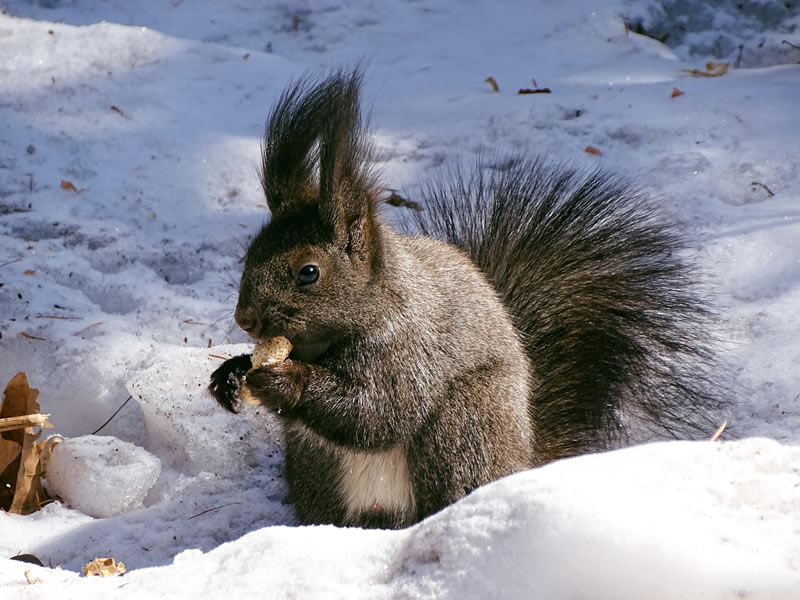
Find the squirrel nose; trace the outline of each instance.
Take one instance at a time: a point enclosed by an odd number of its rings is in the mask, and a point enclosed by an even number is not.
[[[257,324],[255,319],[237,310],[234,315],[234,319],[241,329],[248,333],[250,333],[255,329]]]

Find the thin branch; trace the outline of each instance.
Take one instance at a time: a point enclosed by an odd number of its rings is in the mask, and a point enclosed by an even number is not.
[[[755,181],[754,181],[750,183],[753,186],[759,186],[763,188],[771,198],[775,195],[765,184]]]
[[[97,429],[91,435],[96,435],[100,431],[119,413],[132,398],[130,394],[129,396],[121,406]]]
[[[709,440],[713,442],[717,440],[723,432],[725,429],[727,425],[727,420],[725,420],[716,431]]]
[[[227,506],[238,505],[242,504],[242,502],[231,502],[225,504],[210,508],[187,518],[187,520],[190,520],[208,513],[222,508]]]

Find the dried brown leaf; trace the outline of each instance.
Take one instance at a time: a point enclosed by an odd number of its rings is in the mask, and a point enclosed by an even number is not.
[[[48,341],[44,338],[40,337],[29,334],[25,332],[21,332],[21,336],[27,339],[42,341]]]
[[[39,452],[35,442],[41,434],[41,429],[34,434],[34,426],[30,426],[0,433],[0,507],[9,512],[20,514],[28,514],[39,509],[48,498],[41,484],[41,468]],[[27,377],[23,371],[15,375],[6,387],[0,406],[0,419],[12,419],[39,414],[38,390],[29,387]],[[40,427],[48,425],[45,420]]]
[[[104,577],[125,574],[126,570],[124,563],[120,562],[119,563],[113,558],[97,558],[81,568],[81,570],[84,576],[100,576]]]
[[[43,583],[42,579],[38,577],[33,575],[33,574],[30,570],[26,570],[24,573],[25,579],[26,577],[26,582],[29,584]]]
[[[552,93],[550,88],[538,88],[534,89],[528,88],[523,88],[518,91],[518,94],[522,95],[529,94],[548,94]]]
[[[392,206],[405,208],[419,212],[421,212],[422,208],[420,204],[414,201],[409,200],[394,191],[393,190],[385,202]]]
[[[682,69],[682,71],[688,73],[693,76],[702,77],[718,77],[727,73],[729,68],[729,63],[723,63],[709,62],[705,64],[706,70],[694,69]]]
[[[41,431],[34,434],[26,430],[21,451],[21,460],[17,478],[14,496],[9,512],[17,514],[26,515],[39,510],[49,498],[43,488],[41,483],[42,473],[39,453],[35,442],[41,436]]]
[[[62,180],[60,184],[61,188],[65,190],[69,190],[78,193],[78,190],[72,182],[64,180]]]

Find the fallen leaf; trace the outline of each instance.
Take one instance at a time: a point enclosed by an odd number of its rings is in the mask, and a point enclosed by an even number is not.
[[[490,76],[486,78],[485,82],[490,84],[491,87],[494,92],[499,92],[499,86],[495,78],[491,76]]]
[[[39,452],[39,456],[43,478],[46,478],[47,467],[55,447],[65,439],[61,436],[55,435],[46,440],[40,441],[36,444],[37,451]],[[53,426],[48,420],[43,426],[43,428],[52,428]]]
[[[526,88],[518,90],[518,94],[522,95],[523,94],[548,94],[552,93],[550,88],[538,88],[534,89]]]
[[[81,568],[83,575],[88,577],[93,576],[100,576],[105,577],[119,575],[126,573],[126,568],[123,562],[117,563],[114,558],[97,558]]]
[[[9,512],[19,514],[28,514],[39,509],[48,497],[41,484],[42,468],[36,441],[41,434],[41,429],[34,434],[34,426],[22,424],[21,428],[0,433],[0,508]],[[6,387],[0,406],[0,418],[5,420],[40,414],[40,409],[37,399],[39,391],[29,387],[27,377],[23,371],[15,375]],[[49,424],[45,421],[40,424],[42,428]]]
[[[396,192],[392,191],[390,195],[385,202],[390,205],[396,207],[401,207],[410,209],[419,212],[423,210],[419,203],[409,200],[405,198]]]
[[[24,271],[24,275],[33,275],[35,274],[35,270],[31,270],[29,269]]]
[[[38,566],[43,567],[44,565],[38,557],[32,554],[29,554],[18,554],[9,558],[11,560],[17,561],[30,564],[34,564]]]
[[[21,332],[21,336],[26,338],[28,339],[42,341],[48,341],[44,338],[40,337],[29,334],[25,332]]]
[[[703,77],[718,77],[727,73],[729,68],[729,63],[721,63],[709,62],[705,64],[706,69],[705,71],[697,69],[681,69],[682,71],[694,76]]]
[[[70,190],[76,193],[79,193],[77,188],[75,187],[73,183],[65,180],[62,180],[60,184],[61,188],[65,190]]]
[[[30,584],[43,583],[42,579],[36,576],[34,576],[30,570],[25,570],[24,575],[28,584]]]
[[[37,449],[35,443],[41,432],[34,434],[27,432],[33,428],[26,428],[21,453],[21,459],[13,501],[9,513],[27,515],[40,509],[45,501],[49,499],[41,484],[42,472]]]
[[[682,91],[676,87],[673,87],[672,94],[671,92],[671,97],[677,97],[683,95],[685,92]]]
[[[590,146],[587,146],[584,151],[587,153],[595,155],[602,155],[602,152],[598,149],[594,147]]]

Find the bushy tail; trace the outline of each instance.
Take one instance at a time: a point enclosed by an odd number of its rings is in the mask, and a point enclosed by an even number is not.
[[[424,194],[425,211],[418,213],[416,225],[421,232],[448,241],[465,251],[492,281],[521,332],[537,379],[530,405],[536,434],[536,455],[541,462],[620,445],[631,436],[694,438],[712,435],[724,402],[711,379],[713,369],[708,330],[709,312],[693,290],[693,272],[679,256],[683,245],[681,236],[638,191],[624,181],[601,172],[579,173],[540,161],[510,160],[502,168],[477,169],[470,175],[457,172],[429,186]]]

